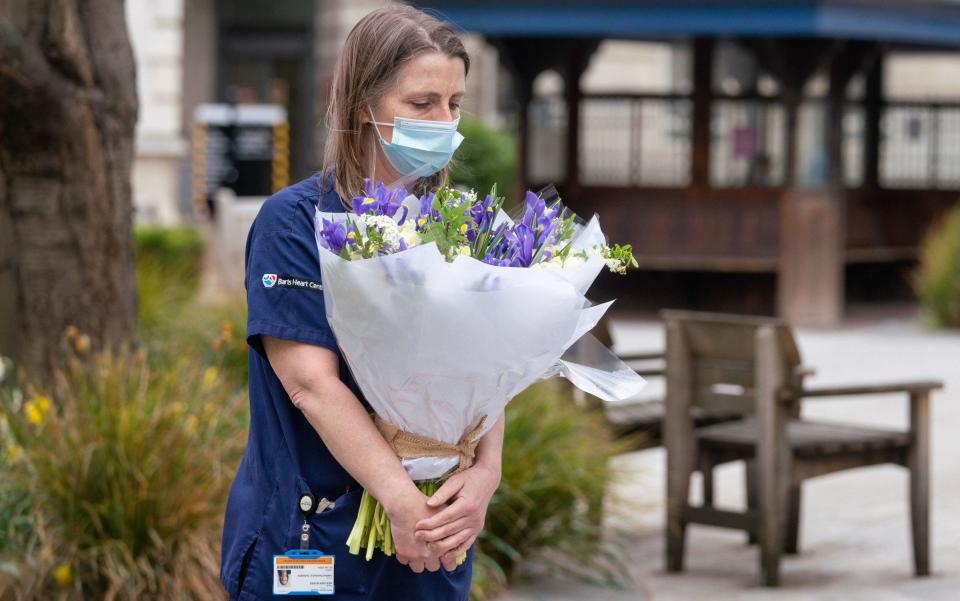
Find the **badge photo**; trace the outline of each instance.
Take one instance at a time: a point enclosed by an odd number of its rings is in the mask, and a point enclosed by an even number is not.
[[[335,595],[334,574],[334,565],[335,559],[333,555],[327,555],[315,550],[290,550],[280,555],[274,555],[273,584],[273,595]]]

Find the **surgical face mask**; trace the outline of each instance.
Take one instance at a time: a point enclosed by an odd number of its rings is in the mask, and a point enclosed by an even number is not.
[[[385,155],[393,167],[405,178],[427,177],[436,173],[447,165],[464,138],[457,130],[459,118],[453,121],[437,121],[395,117],[393,124],[392,141],[387,142],[380,132],[378,125],[388,126],[392,124],[372,120]]]

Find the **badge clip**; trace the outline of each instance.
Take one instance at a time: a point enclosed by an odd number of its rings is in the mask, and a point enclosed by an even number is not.
[[[301,495],[298,502],[298,507],[304,518],[303,524],[301,528],[300,545],[300,550],[307,550],[309,546],[309,535],[310,525],[307,519],[315,513],[321,512],[336,505],[324,497],[318,502],[316,498],[313,494],[308,492]]]

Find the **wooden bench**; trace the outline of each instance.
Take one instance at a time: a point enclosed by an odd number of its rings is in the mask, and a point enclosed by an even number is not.
[[[617,403],[605,403],[574,388],[574,393],[579,402],[604,412],[606,419],[617,437],[630,439],[633,450],[641,450],[661,446],[663,430],[662,426],[665,413],[665,406],[663,397],[652,397],[648,396],[638,400],[628,400]],[[644,353],[618,353],[618,357],[639,374],[651,382],[665,377],[665,352],[646,352]],[[691,414],[696,426],[706,426],[740,418],[737,414],[729,412],[704,410],[693,408]],[[591,333],[607,348],[613,348],[613,343],[608,318],[603,318]]]
[[[674,311],[662,312],[667,332],[666,373],[667,389],[663,438],[667,454],[666,570],[682,571],[686,529],[689,524],[701,524],[745,530],[760,547],[759,580],[765,586],[778,586],[782,552],[797,553],[802,481],[841,470],[886,463],[905,466],[910,472],[910,503],[915,575],[929,574],[929,396],[943,385],[937,381],[900,382],[877,385],[807,388],[803,379],[812,372],[801,366],[799,353],[789,326],[779,319]],[[899,393],[909,398],[909,430],[901,431],[799,418],[802,399]],[[744,512],[721,510],[713,506],[713,467],[732,461],[747,462],[748,507]],[[739,420],[698,427],[696,411],[737,413]],[[690,478],[696,470],[703,474],[705,500],[701,506],[689,503]]]

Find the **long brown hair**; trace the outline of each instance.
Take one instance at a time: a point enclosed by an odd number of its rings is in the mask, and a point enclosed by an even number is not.
[[[438,51],[449,57],[463,59],[466,74],[469,70],[470,60],[462,42],[449,24],[408,5],[394,4],[374,11],[362,18],[348,35],[335,65],[327,113],[328,134],[323,159],[323,173],[335,173],[334,187],[344,204],[361,193],[363,178],[369,175],[375,156],[366,156],[375,143],[373,128],[362,128],[361,117],[368,104],[375,107],[394,81],[402,67],[421,52]],[[445,168],[433,176],[420,179],[421,184],[433,186],[441,182],[448,172]]]

